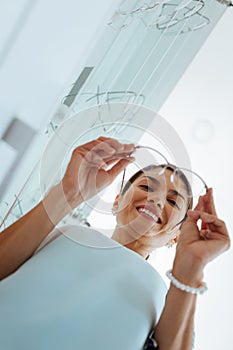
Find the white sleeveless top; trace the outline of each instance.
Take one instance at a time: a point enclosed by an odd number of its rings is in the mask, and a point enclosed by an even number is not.
[[[150,331],[158,320],[164,305],[166,292],[166,285],[156,270],[138,254],[122,246],[115,241],[90,228],[79,226],[70,226],[65,228],[64,233],[40,250],[14,273],[0,282],[0,350],[131,350],[141,350]]]

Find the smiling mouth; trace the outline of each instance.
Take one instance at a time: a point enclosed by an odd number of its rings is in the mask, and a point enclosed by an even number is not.
[[[137,211],[150,219],[152,219],[155,223],[160,224],[162,223],[161,219],[148,209],[143,207],[136,207]]]

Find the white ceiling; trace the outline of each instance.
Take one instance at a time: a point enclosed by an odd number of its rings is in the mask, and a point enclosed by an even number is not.
[[[14,114],[37,130],[42,130],[55,111],[62,98],[70,88],[72,82],[76,79],[77,73],[90,52],[98,35],[101,23],[111,12],[116,1],[103,0],[91,3],[74,0],[55,1],[39,0],[35,1],[17,0],[12,1],[1,0],[0,5],[0,119],[0,132]],[[231,213],[231,201],[233,194],[232,180],[233,164],[231,153],[233,149],[232,139],[233,125],[232,117],[233,103],[232,93],[233,89],[233,50],[232,37],[233,9],[229,8],[225,13],[159,112],[178,132],[187,148],[194,169],[202,175],[209,186],[213,186],[219,215],[225,220],[231,233],[233,229],[233,221]],[[233,336],[231,330],[231,314],[233,310],[233,284],[230,279],[231,267],[233,266],[232,249],[207,267],[205,278],[209,286],[209,291],[199,299],[196,325],[197,341],[197,350],[224,348],[226,350],[232,350]],[[18,181],[12,193],[22,184],[26,172],[31,171],[32,163],[24,163],[16,175]],[[40,148],[33,155],[41,154]]]
[[[233,88],[233,49],[232,38],[233,10],[229,9],[224,15],[174,90],[160,111],[161,115],[165,117],[178,131],[186,146],[193,166],[205,179],[209,186],[214,187],[214,195],[216,202],[216,208],[221,218],[226,221],[231,237],[233,230],[232,208],[231,199],[233,195],[232,179],[233,167],[232,153],[233,149],[233,120],[232,116],[233,106],[232,92]],[[228,350],[232,349],[233,336],[231,330],[231,320],[233,308],[232,294],[233,290],[233,285],[230,275],[233,264],[232,249],[207,266],[205,277],[209,285],[209,292],[199,300],[196,325],[198,334],[197,341],[199,345],[196,349],[215,349],[223,347]]]

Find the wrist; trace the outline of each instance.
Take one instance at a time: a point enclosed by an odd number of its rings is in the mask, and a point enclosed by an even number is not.
[[[196,261],[196,260],[189,257],[190,258],[184,259],[175,259],[173,265],[171,272],[177,279],[183,283],[191,286],[195,288],[198,288],[204,276],[203,268],[204,268],[202,264],[201,263]]]
[[[72,182],[70,183],[66,180],[65,182],[64,179],[57,185],[59,186],[62,193],[62,195],[63,199],[67,202],[68,206],[72,209],[76,208],[79,205],[84,201],[80,192],[80,191],[77,190],[77,186],[75,186]]]
[[[68,197],[65,194],[62,185],[62,183],[58,183],[58,184],[51,188],[51,189],[44,199],[42,203],[45,210],[51,222],[55,225],[58,223],[73,209],[70,202]]]
[[[195,285],[195,287],[186,283],[185,284],[176,278],[177,277],[173,275],[172,270],[168,270],[166,273],[166,275],[170,280],[172,285],[176,286],[175,287],[183,292],[189,293],[192,294],[202,294],[208,289],[206,283],[201,281],[196,287]]]

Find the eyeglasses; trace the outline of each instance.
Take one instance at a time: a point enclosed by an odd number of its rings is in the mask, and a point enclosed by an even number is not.
[[[186,212],[194,198],[207,193],[208,187],[206,183],[202,178],[202,177],[195,172],[189,169],[177,166],[168,162],[167,158],[160,152],[152,147],[137,145],[132,153],[136,160],[133,162],[124,169],[121,185],[120,193],[122,194],[129,184],[138,177],[133,177],[136,173],[140,171],[145,174],[145,178],[159,184],[158,189],[159,193],[164,195],[166,197],[167,192],[167,175],[169,170],[171,173],[169,179],[174,186],[172,189],[178,198],[182,197],[182,194],[185,193],[184,202],[186,197],[187,204],[186,205],[185,214],[180,215],[182,211],[177,215],[177,219],[175,222],[169,220],[166,227],[166,232],[172,233],[186,218]],[[129,167],[135,168],[131,170],[129,175],[129,173]],[[148,185],[146,189],[150,189]],[[166,200],[162,198],[162,202]],[[176,198],[176,206],[178,200]],[[128,181],[125,180],[127,176]]]
[[[133,162],[133,166],[129,165],[128,167],[124,169],[123,174],[120,190],[120,193],[122,193],[125,184],[126,174],[128,179],[135,173],[140,170],[146,172],[161,168],[159,171],[157,171],[155,176],[159,177],[161,183],[161,178],[165,187],[166,185],[165,174],[167,170],[171,172],[170,177],[170,181],[176,188],[185,187],[187,198],[193,198],[198,197],[203,194],[207,193],[208,187],[206,183],[202,178],[202,177],[195,172],[189,169],[182,167],[177,166],[169,163],[166,157],[160,152],[152,147],[146,146],[136,145],[133,154],[135,161]],[[130,171],[127,170],[131,167]]]

